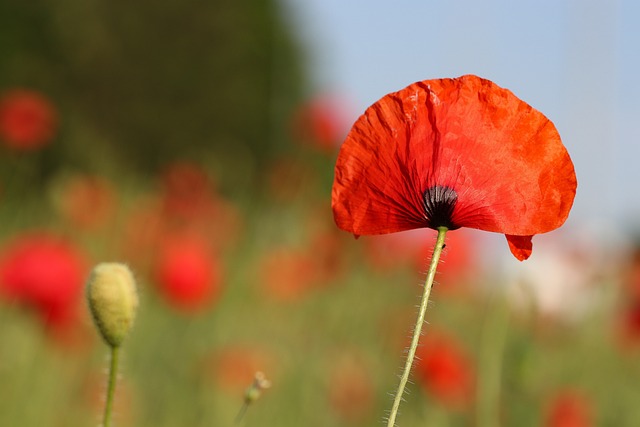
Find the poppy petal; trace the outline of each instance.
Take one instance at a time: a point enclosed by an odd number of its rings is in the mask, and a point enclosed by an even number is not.
[[[532,252],[532,236],[523,236],[505,235],[508,242],[510,251],[518,260],[523,261],[529,258]]]
[[[521,236],[527,236],[551,231],[564,223],[572,206],[577,184],[573,164],[553,124],[541,113],[519,99],[511,92],[476,76],[468,75],[453,79],[426,80],[385,96],[366,110],[353,126],[342,147],[336,163],[332,200],[335,221],[339,227],[354,234],[382,234],[423,227],[435,228],[445,226],[450,229],[466,227]]]

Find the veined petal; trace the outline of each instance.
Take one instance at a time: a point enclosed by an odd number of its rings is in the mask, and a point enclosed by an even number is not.
[[[519,99],[511,92],[476,76],[468,75],[453,79],[428,80],[415,83],[397,92],[387,95],[367,109],[355,123],[342,146],[336,165],[332,199],[335,220],[339,227],[358,235],[389,233],[413,228],[446,226],[450,228],[468,227],[518,236],[529,236],[550,231],[563,224],[573,203],[577,184],[572,162],[554,126],[544,115]]]

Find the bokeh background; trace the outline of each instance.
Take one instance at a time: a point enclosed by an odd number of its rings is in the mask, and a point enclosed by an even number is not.
[[[83,285],[93,264],[103,261],[128,262],[138,278],[142,302],[135,328],[125,344],[116,404],[116,426],[231,426],[256,371],[263,371],[273,384],[239,422],[247,426],[379,426],[391,402],[434,237],[430,230],[356,239],[336,229],[329,209],[333,167],[340,143],[359,114],[383,95],[422,79],[477,74],[509,89],[553,120],[575,163],[579,185],[573,212],[564,228],[534,239],[533,257],[521,264],[510,255],[503,236],[469,230],[452,231],[427,316],[429,321],[399,426],[637,426],[640,421],[640,310],[639,143],[640,6],[632,0],[353,2],[311,0],[110,2],[0,0],[0,426],[82,426],[99,424],[106,382],[107,349],[94,331],[83,298]]]

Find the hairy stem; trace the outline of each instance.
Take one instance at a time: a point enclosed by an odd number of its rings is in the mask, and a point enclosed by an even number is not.
[[[424,286],[423,293],[418,315],[413,333],[412,340],[408,352],[405,364],[395,396],[393,404],[388,420],[387,427],[394,427],[398,411],[410,373],[419,341],[427,307],[436,272],[437,266],[444,246],[445,236],[448,229],[445,227],[439,227],[437,238]]]
[[[103,420],[103,427],[109,427],[111,423],[111,419],[114,395],[115,395],[115,389],[117,377],[118,364],[119,348],[118,346],[111,346],[111,360],[108,381],[107,393],[106,398],[105,408]]]

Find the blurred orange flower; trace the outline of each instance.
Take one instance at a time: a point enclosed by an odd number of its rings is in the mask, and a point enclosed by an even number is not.
[[[299,299],[305,295],[315,287],[317,270],[313,259],[309,254],[291,249],[285,248],[279,248],[270,251],[264,255],[260,262],[258,279],[264,290],[269,296],[282,301],[294,301]]]
[[[443,405],[455,409],[464,409],[470,402],[472,397],[474,372],[471,362],[463,350],[453,337],[439,332],[430,332],[416,352],[415,376],[422,386]]]
[[[121,251],[126,259],[134,266],[136,271],[141,272],[149,272],[152,266],[153,261],[160,245],[161,239],[165,232],[165,219],[162,214],[156,199],[150,198],[142,197],[137,200],[133,209],[126,217],[126,222],[122,230],[123,232],[121,246]]]
[[[572,390],[564,390],[553,397],[550,403],[544,427],[590,427],[595,425],[592,416],[592,405],[582,392]]]
[[[333,232],[319,232],[311,237],[307,250],[312,258],[315,266],[315,280],[318,286],[322,287],[334,282],[344,272],[345,264],[343,255],[344,253],[343,246],[344,240]]]
[[[479,77],[468,75],[453,79],[441,79],[418,82],[384,97],[367,109],[354,125],[341,148],[336,164],[332,198],[334,217],[339,227],[356,235],[383,234],[418,228],[436,228],[444,226],[451,230],[467,227],[505,234],[512,252],[520,261],[528,258],[532,249],[531,239],[533,235],[548,232],[561,226],[567,218],[574,199],[577,183],[572,162],[553,124],[542,114],[516,97],[513,93]]]
[[[257,371],[268,373],[270,379],[274,376],[275,362],[273,356],[265,349],[258,346],[247,344],[235,344],[226,346],[215,351],[211,358],[206,361],[205,369],[208,371],[207,376],[213,379],[217,385],[226,391],[233,393],[242,393],[252,382]]]
[[[113,188],[107,180],[98,176],[91,176],[75,175],[65,180],[56,196],[56,201],[61,214],[68,221],[75,227],[86,229],[94,229],[104,225],[113,214],[115,206],[115,196]]]
[[[5,298],[17,301],[37,310],[46,324],[55,328],[71,326],[77,320],[78,308],[87,271],[86,256],[70,242],[49,233],[43,232],[20,235],[4,246],[0,255],[0,290]]]
[[[336,234],[335,227],[331,230],[309,230],[311,235],[303,246],[280,246],[269,248],[259,261],[257,281],[268,296],[283,301],[292,301],[300,299],[311,291],[326,288],[336,283],[345,270],[345,261],[343,257],[343,241],[340,235]]]
[[[361,355],[357,354],[345,353],[332,358],[327,385],[329,393],[328,399],[331,407],[339,417],[350,424],[361,423],[372,415],[375,397],[372,375]]]
[[[22,150],[30,150],[39,148],[51,142],[57,129],[58,121],[57,114],[52,104],[41,94],[32,90],[20,89],[15,89],[4,93],[0,101],[0,139],[10,148]]]

